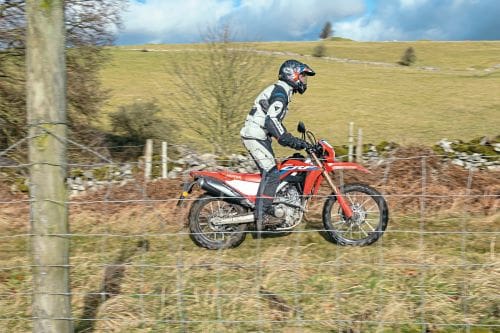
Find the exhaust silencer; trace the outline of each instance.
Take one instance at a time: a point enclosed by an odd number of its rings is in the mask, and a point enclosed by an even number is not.
[[[255,221],[255,219],[254,214],[250,214],[246,215],[239,216],[224,218],[218,217],[214,217],[210,219],[210,222],[215,225],[221,225],[238,224],[251,223]]]

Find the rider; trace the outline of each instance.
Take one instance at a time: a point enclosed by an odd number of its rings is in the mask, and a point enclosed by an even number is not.
[[[240,132],[243,144],[258,166],[262,176],[257,195],[255,212],[256,218],[262,220],[264,213],[275,217],[275,212],[272,204],[279,182],[279,175],[272,146],[272,136],[276,139],[280,145],[290,147],[297,150],[308,148],[309,144],[305,141],[290,134],[282,124],[283,120],[287,113],[292,94],[297,93],[303,94],[307,88],[307,76],[314,76],[315,72],[307,65],[296,60],[287,60],[280,66],[277,82],[269,86],[258,95],[250,112],[246,118],[244,126]]]

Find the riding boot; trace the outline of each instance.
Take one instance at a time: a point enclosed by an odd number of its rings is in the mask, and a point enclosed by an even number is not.
[[[274,208],[272,204],[276,193],[276,190],[279,184],[279,172],[276,167],[274,167],[267,172],[265,171],[263,172],[262,179],[258,189],[256,201],[255,216],[257,221],[262,221],[265,214],[274,215]]]

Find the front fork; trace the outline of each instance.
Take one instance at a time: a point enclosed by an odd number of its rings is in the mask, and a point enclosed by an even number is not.
[[[333,193],[336,197],[339,204],[346,218],[349,219],[353,216],[353,213],[351,208],[342,194],[335,185],[332,180],[329,173],[327,172],[318,158],[314,152],[310,153],[313,159],[317,166],[322,168],[322,174],[331,188],[333,192]]]

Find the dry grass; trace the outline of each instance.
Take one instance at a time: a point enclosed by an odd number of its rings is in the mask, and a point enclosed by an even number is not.
[[[158,182],[150,184],[144,193],[141,185],[110,189],[87,198],[80,198],[71,205],[70,221],[72,234],[71,275],[73,311],[77,332],[164,332],[179,331],[214,332],[420,332],[465,332],[468,324],[473,332],[493,332],[499,324],[500,301],[496,292],[499,288],[498,227],[500,219],[497,208],[492,210],[490,202],[469,200],[456,203],[426,199],[423,212],[419,197],[407,202],[408,193],[421,167],[410,160],[402,160],[402,164],[393,164],[390,176],[396,183],[387,182],[384,189],[395,194],[387,196],[392,211],[389,229],[381,240],[372,246],[363,248],[338,247],[328,242],[318,233],[322,223],[318,220],[321,204],[313,205],[306,224],[292,235],[259,240],[249,237],[238,249],[215,252],[197,248],[190,240],[184,226],[186,210],[175,207],[175,195],[179,189],[178,182]],[[0,257],[0,331],[30,331],[30,302],[31,285],[27,242],[27,206],[13,203],[3,208],[0,215],[0,229],[3,236]],[[447,168],[429,159],[429,173],[444,181],[429,183],[428,188],[436,187],[443,194],[462,193],[467,185],[463,175]],[[471,193],[479,193],[489,184],[498,201],[499,179],[492,173],[478,173],[473,179]],[[112,200],[132,200],[151,198],[154,202],[113,203]],[[379,179],[384,170],[373,169]],[[345,174],[345,180],[354,180],[353,176]]]
[[[330,244],[308,226],[299,233],[282,238],[265,239],[260,241],[250,238],[237,250],[214,252],[196,248],[185,234],[177,233],[178,226],[162,227],[153,210],[145,208],[141,219],[120,214],[92,218],[79,214],[72,217],[73,233],[71,261],[72,272],[73,311],[79,331],[111,332],[202,331],[206,332],[259,331],[285,332],[292,328],[313,332],[346,329],[357,331],[400,332],[418,331],[427,326],[431,332],[454,332],[467,323],[479,328],[483,325],[498,325],[499,302],[496,293],[499,279],[497,247],[499,237],[473,233],[492,228],[500,222],[499,215],[489,218],[465,216],[436,220],[428,218],[423,226],[419,218],[393,217],[389,230],[380,243],[368,248],[343,248]],[[3,331],[29,331],[30,281],[28,263],[24,255],[26,236],[8,243],[16,244],[18,252],[8,258],[2,255],[2,268],[20,266],[20,268],[2,270],[0,325]],[[439,224],[442,233],[420,233],[429,230],[434,223]],[[453,233],[465,226],[469,233]],[[101,230],[96,230],[96,225],[105,223]]]

